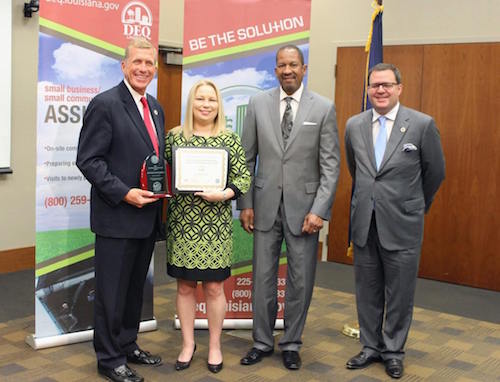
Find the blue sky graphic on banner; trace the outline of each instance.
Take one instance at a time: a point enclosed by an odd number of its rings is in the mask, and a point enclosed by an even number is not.
[[[83,193],[89,194],[90,187],[74,164],[76,157],[76,148],[83,117],[86,107],[93,96],[118,84],[123,78],[120,61],[49,35],[40,33],[39,47],[40,57],[46,58],[39,63],[38,102],[38,147],[43,149],[38,151],[37,174],[36,226],[37,232],[44,231],[80,228],[87,228],[89,224],[89,204],[85,203],[70,208],[52,209],[46,208],[46,199],[42,196],[53,195],[79,195]],[[147,92],[156,96],[157,78],[155,78],[148,87]],[[67,182],[61,181],[61,177],[66,177]]]

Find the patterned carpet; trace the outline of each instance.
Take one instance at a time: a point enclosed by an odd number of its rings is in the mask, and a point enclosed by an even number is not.
[[[175,284],[170,283],[155,288],[155,314],[158,320],[159,331],[140,334],[139,343],[142,348],[162,355],[165,364],[156,368],[139,366],[135,369],[149,381],[238,381],[243,382],[272,381],[283,382],[342,381],[371,382],[392,380],[386,375],[382,364],[374,364],[363,370],[350,371],[344,367],[346,360],[360,350],[358,341],[342,335],[341,330],[344,323],[353,322],[355,316],[354,295],[316,287],[304,335],[304,345],[301,352],[303,367],[298,371],[288,371],[282,365],[279,351],[256,365],[244,367],[239,364],[239,360],[251,346],[250,331],[223,331],[224,370],[218,374],[211,374],[206,368],[208,333],[202,330],[197,331],[196,336],[198,347],[193,363],[188,370],[176,372],[173,366],[179,351],[181,333],[173,328]],[[404,375],[401,381],[488,381],[500,381],[500,325],[460,317],[428,310],[416,308],[412,327],[407,344]],[[34,316],[0,324],[0,381],[47,382],[100,381],[96,368],[94,352],[90,342],[36,351],[24,343],[25,336],[34,331]]]

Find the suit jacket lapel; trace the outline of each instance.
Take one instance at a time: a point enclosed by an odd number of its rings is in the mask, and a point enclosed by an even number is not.
[[[287,148],[290,147],[293,141],[297,136],[299,131],[303,124],[312,106],[313,98],[311,94],[304,88],[301,98],[297,111],[296,117],[295,117],[293,125],[292,130],[287,142]]]
[[[159,112],[153,104],[152,106],[151,97],[147,94],[147,98],[150,111],[153,119],[153,123],[154,123],[157,136],[157,138],[159,145],[159,151],[161,154],[164,150],[165,139],[163,131],[164,131],[164,127],[161,122],[159,118]]]
[[[361,130],[363,138],[366,148],[366,152],[370,161],[375,174],[376,172],[376,162],[375,157],[373,137],[372,126],[372,120],[373,114],[371,110],[366,111],[361,122]]]
[[[280,118],[280,96],[279,87],[269,94],[271,99],[269,103],[269,114],[271,117],[271,127],[274,131],[277,139],[277,141],[283,152],[284,150],[284,146],[281,129]]]
[[[389,139],[387,143],[382,162],[379,171],[381,171],[389,160],[398,146],[403,137],[409,129],[409,118],[404,107],[400,105],[396,118],[393,125]]]
[[[120,94],[126,112],[129,116],[138,130],[140,134],[150,151],[153,152],[154,150],[152,143],[143,120],[140,114],[136,104],[133,98],[128,89],[123,81],[119,84]]]

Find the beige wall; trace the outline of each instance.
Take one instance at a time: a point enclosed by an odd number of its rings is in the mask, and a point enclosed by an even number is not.
[[[383,31],[385,45],[407,44],[500,41],[500,28],[498,28],[498,17],[500,13],[500,0],[419,0],[384,0]],[[309,87],[322,95],[334,99],[334,69],[336,61],[336,50],[338,46],[364,46],[368,35],[372,11],[371,0],[312,0],[311,31],[309,69]]]
[[[21,12],[25,0],[13,0],[12,97],[12,166],[14,173],[10,175],[0,175],[0,250],[32,246],[35,241],[35,217],[36,93],[38,54],[38,16],[25,20]],[[384,0],[384,41],[386,45],[399,44],[452,42],[500,41],[500,30],[496,21],[500,12],[500,0],[420,0]],[[309,66],[309,87],[333,100],[334,90],[334,68],[336,60],[336,47],[364,45],[368,32],[371,13],[371,0],[313,0]],[[182,46],[183,0],[160,1],[160,44],[173,47]]]
[[[26,20],[23,15],[24,0],[12,0],[12,94],[11,151],[11,166],[14,174],[0,175],[0,250],[32,246],[35,240],[35,198],[36,124],[36,104],[38,52],[38,16]]]
[[[184,9],[184,0],[170,0],[168,1],[161,1],[160,12],[159,42],[160,45],[171,47],[182,47],[183,41],[183,31]]]

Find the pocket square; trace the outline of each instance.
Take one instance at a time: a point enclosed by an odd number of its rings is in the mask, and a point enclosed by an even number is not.
[[[405,143],[403,146],[403,147],[402,151],[406,152],[415,151],[417,150],[417,148],[414,144],[410,143]]]
[[[318,124],[315,122],[305,121],[304,120],[303,125],[314,126]]]

